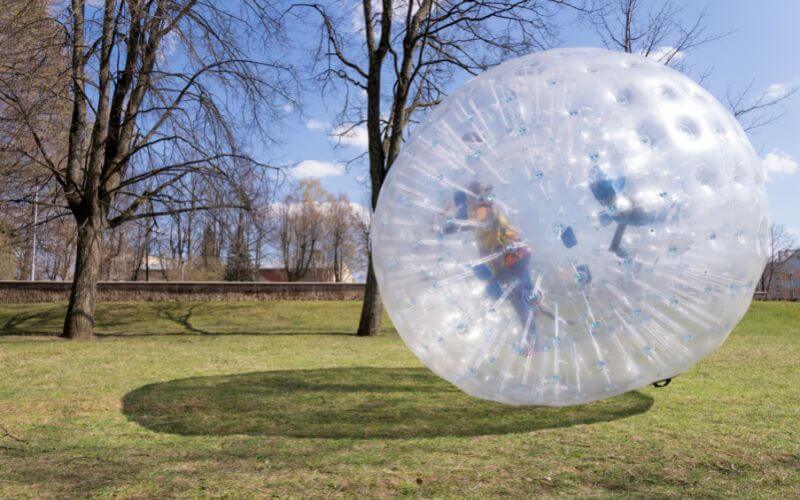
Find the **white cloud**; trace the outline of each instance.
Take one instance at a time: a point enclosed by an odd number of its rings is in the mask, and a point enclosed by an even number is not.
[[[672,55],[670,63],[675,63],[685,59],[685,53],[681,51],[676,52],[676,48],[671,46],[661,46],[652,50],[646,57],[659,62],[665,62],[666,59]]]
[[[347,123],[336,127],[331,132],[331,139],[335,144],[349,146],[365,150],[368,148],[368,134],[365,126],[356,126]]]
[[[326,122],[312,118],[306,122],[305,126],[310,130],[324,130],[329,128],[329,124]]]
[[[175,31],[169,31],[162,39],[158,49],[157,56],[160,62],[164,63],[177,52],[180,45],[182,43],[178,35]]]
[[[362,2],[358,2],[351,5],[350,25],[349,28],[350,32],[354,33],[354,34],[363,32],[365,27],[364,19],[363,6]]]
[[[314,160],[305,160],[298,163],[289,170],[290,175],[295,178],[309,178],[307,177],[320,178],[338,176],[345,174],[345,167],[343,164]]]
[[[792,174],[798,172],[800,169],[800,164],[789,154],[777,150],[773,150],[762,159],[762,165],[767,179],[771,178],[773,174]]]
[[[350,4],[351,12],[351,23],[350,30],[354,33],[359,33],[363,32],[365,27],[364,18],[363,4],[361,1]],[[408,13],[409,0],[395,0],[393,7],[392,23],[401,25],[405,23],[407,13]],[[383,2],[380,0],[371,0],[371,10],[374,19],[380,19],[383,8]],[[419,1],[412,0],[411,9],[413,15],[415,15],[419,9]],[[376,37],[379,35],[380,27],[379,25],[375,27],[376,33]],[[436,5],[432,5],[432,11],[436,12]]]
[[[353,202],[349,202],[350,208],[353,214],[360,219],[364,224],[369,225],[371,221],[371,212],[369,208],[361,203]],[[283,210],[288,210],[289,213],[296,213],[296,211],[301,209],[302,205],[300,203],[283,201],[284,202],[279,202],[271,203],[268,210],[274,213]],[[331,204],[326,202],[321,203],[315,203],[316,206],[321,212],[326,213],[331,209]]]
[[[360,203],[354,202],[350,202],[351,209],[355,215],[361,219],[361,221],[368,225],[370,224],[371,218],[371,212],[369,208]]]
[[[776,82],[769,85],[762,95],[762,98],[768,100],[773,100],[783,98],[797,87],[797,81],[789,81],[787,82]]]

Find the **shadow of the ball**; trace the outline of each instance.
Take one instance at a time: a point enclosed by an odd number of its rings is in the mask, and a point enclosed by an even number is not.
[[[654,404],[651,397],[635,391],[606,400],[584,405],[561,408],[508,406],[472,398],[424,368],[395,368],[352,367],[309,370],[274,371],[181,379],[143,386],[126,394],[123,399],[123,412],[132,421],[152,431],[184,435],[257,435],[314,438],[390,439],[509,434],[609,421],[645,412]]]

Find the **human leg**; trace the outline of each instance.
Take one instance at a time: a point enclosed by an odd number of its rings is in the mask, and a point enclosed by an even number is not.
[[[628,256],[628,253],[621,246],[621,241],[625,231],[627,224],[622,223],[618,223],[617,227],[613,236],[612,241],[609,247],[609,250],[614,253],[621,258],[624,258]]]
[[[515,283],[517,288],[510,298],[511,305],[514,309],[523,333],[518,346],[520,354],[530,356],[537,352],[544,351],[544,342],[537,329],[537,319],[540,309],[541,293],[535,289],[530,270],[530,255],[525,255],[513,265],[507,268],[506,279]]]

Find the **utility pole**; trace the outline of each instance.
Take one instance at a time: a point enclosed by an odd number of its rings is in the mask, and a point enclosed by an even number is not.
[[[32,236],[31,270],[30,277],[30,281],[35,281],[36,273],[36,263],[37,241],[37,237],[36,230],[38,222],[38,197],[39,187],[37,184],[34,194],[34,198]]]
[[[146,231],[145,240],[145,281],[149,282],[150,274],[150,243],[151,233],[152,227],[152,223],[149,223]]]

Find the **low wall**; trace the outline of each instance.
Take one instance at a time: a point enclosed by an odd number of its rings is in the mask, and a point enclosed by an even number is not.
[[[103,301],[184,301],[188,300],[207,301],[276,300],[360,300],[363,296],[364,284],[294,282],[290,283],[256,282],[129,282],[99,282],[98,287],[98,300]],[[68,300],[71,283],[58,281],[0,281],[0,303],[60,302]]]

